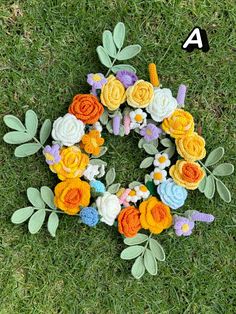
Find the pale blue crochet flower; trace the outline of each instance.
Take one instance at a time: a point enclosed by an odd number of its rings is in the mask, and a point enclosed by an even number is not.
[[[97,180],[93,180],[89,182],[91,183],[90,184],[91,188],[94,188],[97,193],[104,193],[106,190],[105,186],[101,181]]]
[[[187,191],[185,188],[178,185],[171,179],[168,179],[160,184],[157,188],[157,191],[160,196],[162,202],[169,206],[169,207],[173,209],[177,209],[184,205],[184,203],[187,197]]]
[[[84,209],[83,207],[79,214],[81,219],[83,223],[91,227],[93,227],[98,223],[99,219],[98,211],[93,207],[85,207]]]

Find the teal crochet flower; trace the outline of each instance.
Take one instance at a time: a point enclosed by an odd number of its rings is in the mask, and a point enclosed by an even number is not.
[[[98,223],[99,219],[98,211],[93,207],[84,207],[80,212],[80,217],[83,223],[91,227],[93,227]]]
[[[97,180],[93,180],[89,182],[91,183],[90,184],[91,188],[94,188],[97,193],[104,193],[106,190],[105,186],[101,181]]]
[[[184,203],[187,197],[187,190],[184,188],[176,184],[172,179],[168,179],[160,184],[157,189],[158,194],[160,195],[161,201],[173,209],[177,209],[184,205]]]

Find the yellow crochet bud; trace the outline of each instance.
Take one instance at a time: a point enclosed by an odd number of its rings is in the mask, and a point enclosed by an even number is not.
[[[151,84],[155,87],[158,87],[160,84],[157,72],[156,65],[154,63],[150,63],[148,67],[149,71],[150,80]]]

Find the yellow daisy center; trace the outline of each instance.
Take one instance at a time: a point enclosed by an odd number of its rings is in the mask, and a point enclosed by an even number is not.
[[[156,173],[154,173],[154,180],[161,180],[163,178],[162,173],[158,172]]]
[[[46,159],[50,161],[54,160],[54,156],[49,153],[45,153],[45,155]]]
[[[185,232],[189,231],[189,226],[186,222],[185,224],[183,224],[181,228],[183,232]]]
[[[146,132],[147,135],[152,135],[152,131],[149,129],[147,129]]]
[[[147,187],[143,185],[144,186],[140,186],[140,191],[145,192],[147,192],[148,188],[147,190]]]
[[[102,79],[100,75],[98,74],[94,74],[93,76],[93,80],[96,82],[100,81]]]
[[[164,156],[159,157],[158,159],[160,163],[164,163],[166,161],[166,157]]]
[[[133,190],[131,191],[130,191],[129,195],[131,196],[135,196],[136,194],[137,193]]]
[[[143,118],[141,114],[136,114],[135,119],[137,122],[142,122]]]

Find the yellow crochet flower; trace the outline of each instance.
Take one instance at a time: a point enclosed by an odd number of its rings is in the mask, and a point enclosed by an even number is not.
[[[192,115],[188,112],[181,109],[178,109],[173,112],[171,116],[167,118],[165,118],[162,124],[162,128],[166,133],[175,138],[179,138],[188,135],[192,134],[194,130],[194,121]]]
[[[107,83],[102,86],[101,95],[100,94],[100,99],[103,105],[107,107],[109,110],[113,111],[120,107],[120,105],[126,101],[125,87],[123,85],[115,76],[111,75],[107,78]]]
[[[134,85],[129,87],[126,91],[128,105],[135,108],[144,108],[148,106],[153,100],[154,96],[154,92],[153,85],[150,83],[146,81],[142,80],[138,80]]]
[[[50,166],[51,171],[55,173],[57,173],[59,179],[63,181],[69,178],[72,178],[81,177],[83,173],[89,162],[89,158],[86,154],[82,153],[80,149],[76,146],[72,146],[67,148],[62,148],[60,152],[61,159],[59,163],[51,165]]]
[[[95,156],[99,155],[101,148],[100,146],[104,144],[104,138],[102,138],[100,132],[97,130],[91,130],[89,133],[84,135],[80,144],[81,148],[83,148],[87,153],[92,154]]]
[[[178,160],[177,163],[170,168],[169,173],[175,182],[177,184],[186,188],[186,189],[193,190],[197,189],[198,186],[205,175],[205,173],[198,163],[194,162],[188,162],[184,160]]]
[[[176,144],[177,150],[180,156],[181,156],[187,161],[194,161],[203,159],[206,155],[205,145],[205,141],[203,137],[200,136],[195,132],[190,135],[179,138],[176,138],[175,142]]]

